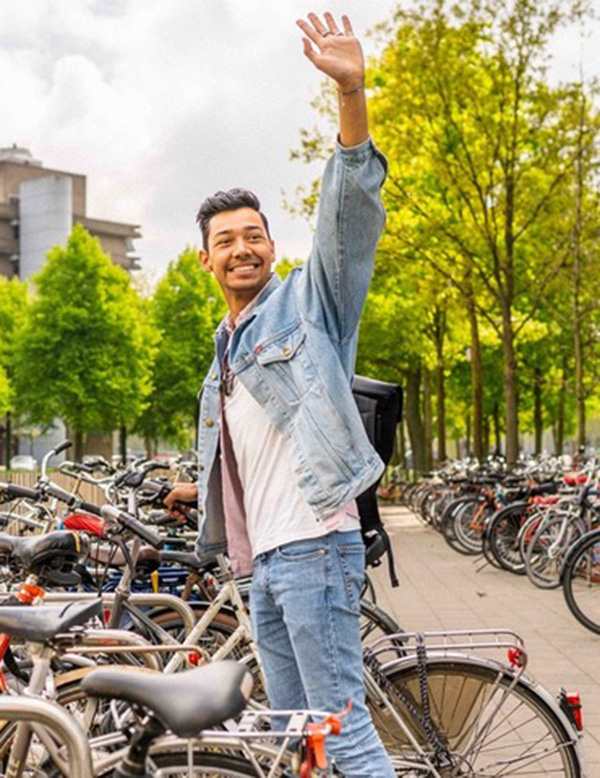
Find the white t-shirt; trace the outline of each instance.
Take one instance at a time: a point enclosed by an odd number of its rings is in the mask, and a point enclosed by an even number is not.
[[[360,525],[356,503],[352,501],[334,515],[323,521],[318,521],[298,488],[293,470],[291,444],[274,426],[263,409],[246,389],[240,379],[234,379],[231,395],[223,396],[223,411],[236,460],[239,478],[243,489],[247,528],[253,557],[287,543],[322,536],[335,530],[348,531],[359,529]]]

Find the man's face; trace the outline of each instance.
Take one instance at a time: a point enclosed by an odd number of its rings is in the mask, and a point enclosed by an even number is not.
[[[263,288],[269,279],[274,258],[274,243],[269,238],[260,214],[252,208],[246,207],[219,213],[210,219],[208,241],[208,251],[200,250],[200,260],[205,270],[212,272],[220,284],[230,307],[237,301],[248,302]]]

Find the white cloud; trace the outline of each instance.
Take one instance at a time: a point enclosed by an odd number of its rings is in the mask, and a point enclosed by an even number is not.
[[[137,245],[145,266],[161,267],[188,243],[198,240],[193,215],[201,199],[216,189],[241,184],[257,190],[271,219],[280,254],[305,255],[310,242],[309,227],[288,216],[281,207],[281,188],[293,193],[297,183],[308,180],[308,171],[299,164],[288,164],[289,150],[297,144],[299,128],[315,123],[309,103],[322,78],[303,56],[295,19],[309,10],[350,13],[358,35],[390,15],[396,0],[316,0],[307,4],[286,0],[3,0],[0,44],[0,145],[23,144],[48,166],[88,174],[88,211],[91,216],[141,223],[144,239]],[[578,55],[573,36],[556,40],[560,72],[564,72]],[[373,39],[364,39],[367,52],[373,50]],[[585,56],[589,58],[596,47],[591,42]]]

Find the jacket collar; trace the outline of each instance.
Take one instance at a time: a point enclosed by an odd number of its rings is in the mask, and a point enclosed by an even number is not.
[[[231,315],[229,312],[219,324],[215,333],[215,339],[218,340],[224,336],[229,337],[235,329],[239,328],[243,323],[253,318],[256,314],[257,310],[282,283],[278,275],[274,271],[266,284],[259,292],[246,306],[240,313],[234,326],[231,319]]]

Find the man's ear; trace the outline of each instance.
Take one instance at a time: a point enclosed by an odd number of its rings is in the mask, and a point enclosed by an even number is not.
[[[200,263],[203,269],[207,272],[212,272],[212,265],[209,254],[203,249],[200,249],[198,254]]]

